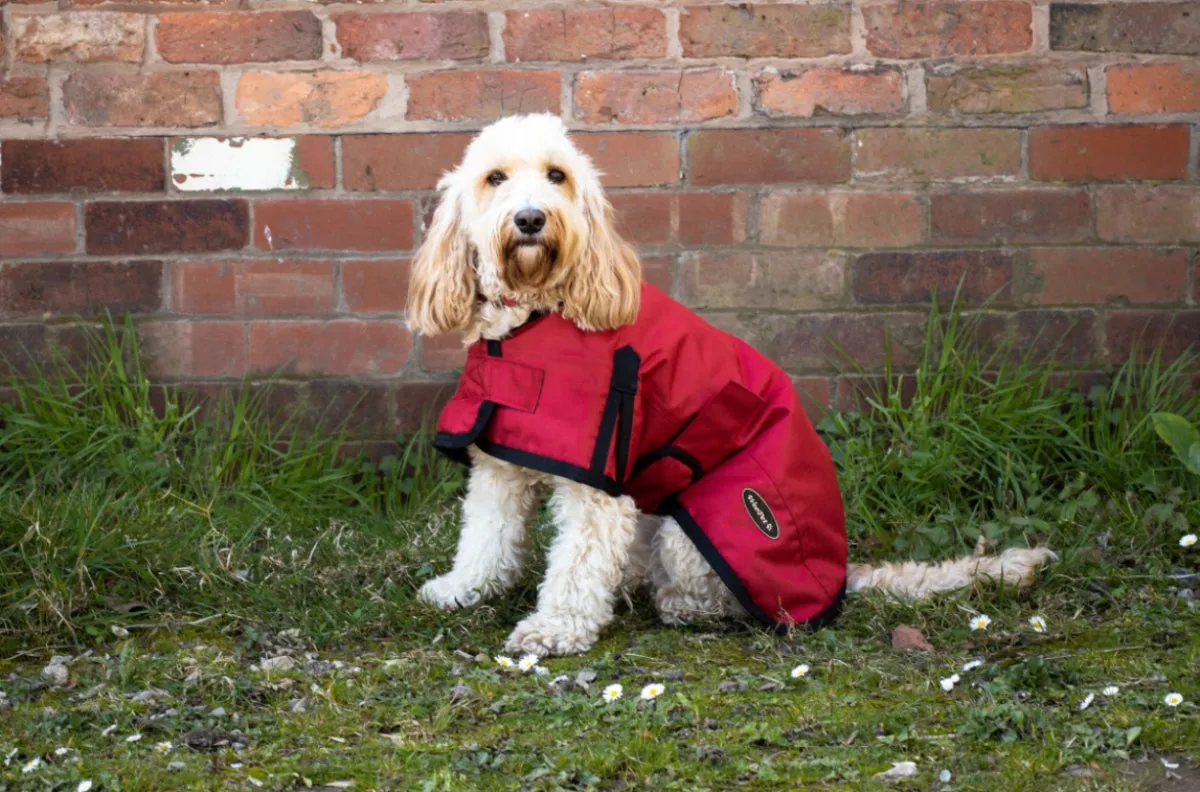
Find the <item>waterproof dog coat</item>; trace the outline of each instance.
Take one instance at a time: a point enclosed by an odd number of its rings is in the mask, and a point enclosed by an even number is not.
[[[823,623],[835,614],[845,588],[847,557],[843,504],[830,454],[802,409],[790,378],[776,365],[741,340],[714,327],[651,285],[643,284],[639,319],[613,331],[584,332],[557,314],[536,315],[501,341],[480,341],[471,346],[456,392],[440,415],[435,447],[466,464],[469,444],[496,458],[586,484],[611,494],[632,496],[641,512],[673,516],[746,610],[767,625]]]

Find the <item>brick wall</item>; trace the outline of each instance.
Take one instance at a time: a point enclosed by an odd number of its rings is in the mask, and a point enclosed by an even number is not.
[[[355,427],[378,435],[409,426],[463,358],[453,339],[415,340],[402,327],[408,261],[420,240],[438,173],[454,163],[473,129],[508,112],[560,112],[604,170],[622,226],[644,253],[649,278],[782,362],[816,403],[850,398],[839,345],[870,370],[883,364],[886,327],[902,366],[919,339],[931,291],[946,297],[963,276],[966,300],[988,303],[988,332],[1014,332],[1027,347],[1086,372],[1124,360],[1132,345],[1164,342],[1172,354],[1200,337],[1200,179],[1200,2],[1065,4],[1036,0],[734,4],[626,2],[616,5],[515,0],[357,2],[14,0],[4,4],[0,106],[0,352],[21,372],[52,345],[77,346],[77,326],[104,309],[135,312],[152,373],[208,392],[278,375],[274,405],[352,415]]]

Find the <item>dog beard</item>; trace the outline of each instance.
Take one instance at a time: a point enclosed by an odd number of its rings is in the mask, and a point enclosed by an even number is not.
[[[549,283],[559,256],[558,248],[546,239],[530,240],[511,237],[504,242],[504,280],[511,289],[518,291],[541,289]]]

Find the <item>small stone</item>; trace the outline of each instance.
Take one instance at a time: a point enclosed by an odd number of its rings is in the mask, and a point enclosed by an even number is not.
[[[214,717],[226,717],[227,713],[224,707],[215,707],[209,714]]]
[[[183,770],[186,766],[185,762],[177,761],[171,761],[167,766],[167,770],[171,772],[178,772]]]
[[[62,687],[67,685],[69,681],[69,671],[67,667],[60,663],[53,662],[43,668],[40,675],[42,679],[52,686],[58,687]]]
[[[575,686],[585,692],[589,692],[590,688],[590,683],[597,678],[597,674],[592,668],[584,668],[579,671],[576,676],[574,682]]]
[[[451,690],[450,695],[451,700],[456,702],[466,700],[472,697],[473,693],[472,689],[467,685],[459,681]]]
[[[934,651],[934,647],[929,643],[920,630],[906,625],[902,625],[895,628],[892,633],[892,647],[895,652],[918,651],[923,651],[927,652]]]
[[[911,761],[901,761],[893,764],[893,767],[886,771],[875,774],[875,778],[886,780],[890,780],[906,778],[914,776],[918,773],[917,765]]]
[[[666,672],[663,676],[665,681],[676,682],[681,682],[685,679],[683,672],[674,669]]]
[[[501,703],[497,702],[488,708],[491,712],[497,715],[501,714],[503,707]]]
[[[742,682],[734,680],[726,680],[718,683],[718,692],[725,693],[734,693],[743,691],[746,687]]]
[[[462,665],[458,663],[453,663],[449,672],[450,676],[460,676],[464,673],[464,669]]]
[[[263,671],[275,671],[284,672],[292,670],[296,664],[294,659],[289,656],[283,655],[262,660],[260,666]]]
[[[1194,598],[1195,594],[1193,590],[1185,588],[1178,591],[1176,595],[1179,599],[1190,600]]]

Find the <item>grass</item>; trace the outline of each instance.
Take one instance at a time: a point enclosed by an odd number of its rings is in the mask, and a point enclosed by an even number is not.
[[[1199,591],[1200,550],[1179,548],[1178,537],[1200,524],[1200,477],[1188,475],[1154,433],[1149,416],[1158,410],[1200,419],[1200,398],[1186,390],[1195,361],[1129,363],[1089,394],[1054,388],[1054,372],[1005,348],[977,348],[969,316],[934,313],[913,387],[870,392],[863,413],[831,413],[819,425],[838,461],[855,558],[944,557],[970,550],[982,534],[999,546],[1048,542],[1063,559],[1025,595],[973,590],[913,606],[874,596],[853,597],[833,628],[776,638],[746,624],[675,630],[657,623],[647,602],[631,602],[592,653],[544,662],[548,676],[503,671],[491,660],[512,624],[535,603],[536,565],[512,597],[460,613],[435,613],[413,601],[419,582],[447,568],[455,539],[460,472],[430,454],[423,436],[408,439],[396,457],[371,465],[347,455],[336,424],[317,434],[267,420],[263,403],[249,396],[205,407],[146,382],[128,325],[99,335],[89,362],[73,368],[61,361],[42,379],[13,383],[17,400],[0,406],[0,743],[0,789],[73,790],[86,778],[99,790],[337,788],[352,780],[355,789],[880,789],[873,775],[908,759],[918,775],[888,784],[897,789],[1183,789],[1200,758],[1200,612],[1179,591]],[[899,654],[890,650],[890,630],[903,623],[921,629],[935,651]],[[68,686],[51,685],[40,673],[53,656],[68,657]],[[651,704],[636,695],[650,681],[665,681],[667,691]],[[966,622],[976,612],[992,616],[988,631],[971,633]],[[617,681],[626,698],[605,705],[598,692]],[[263,659],[292,657],[292,668],[263,670]],[[1186,697],[1178,709],[1162,704],[1168,690]],[[962,680],[947,693],[938,682],[955,671]],[[1030,629],[1032,614],[1045,616],[1047,632]],[[807,678],[788,676],[800,662],[811,667]],[[1158,757],[1181,764],[1171,778]],[[1098,695],[1107,684],[1121,687],[1115,698]]]

